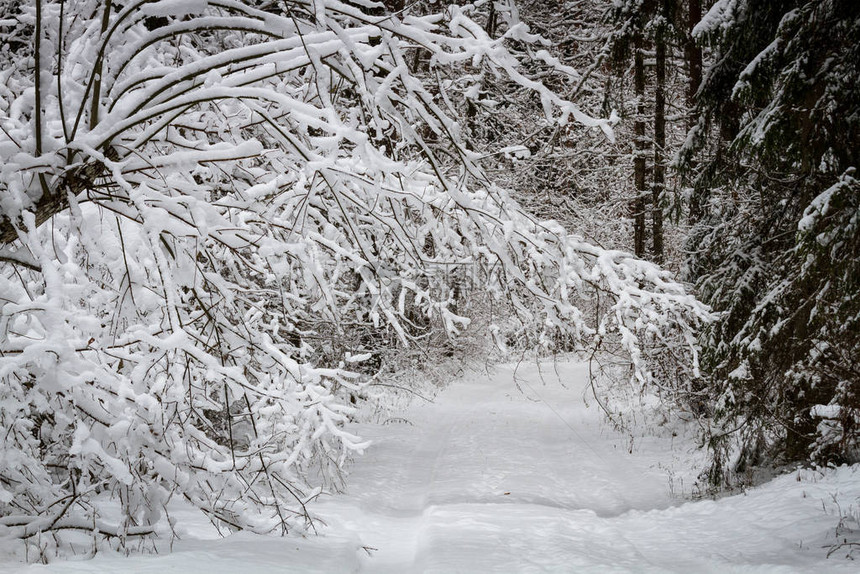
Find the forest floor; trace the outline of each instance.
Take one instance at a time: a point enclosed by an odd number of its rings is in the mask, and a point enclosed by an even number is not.
[[[673,572],[858,572],[858,562],[846,557],[852,549],[860,560],[860,546],[844,546],[826,557],[836,541],[860,542],[860,466],[815,471],[801,469],[730,497],[691,500],[695,473],[690,472],[694,443],[665,429],[636,436],[611,430],[587,389],[587,366],[574,362],[498,366],[489,372],[468,374],[439,393],[432,403],[417,400],[405,412],[377,423],[356,425],[355,431],[374,442],[351,467],[347,492],[315,503],[314,509],[321,518],[320,536],[278,538],[239,534],[221,538],[194,513],[178,510],[177,539],[171,553],[125,557],[104,552],[89,561],[58,561],[45,566],[0,563],[0,570],[32,574],[82,572],[248,574],[284,572],[309,573],[366,573]]]

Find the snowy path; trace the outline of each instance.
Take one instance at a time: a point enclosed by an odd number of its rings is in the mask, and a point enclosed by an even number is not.
[[[544,386],[534,365],[524,365],[516,375],[522,392],[515,387],[511,368],[497,370],[492,377],[456,384],[441,394],[433,405],[418,405],[406,416],[412,426],[377,428],[373,448],[350,476],[351,505],[335,500],[321,508],[328,521],[361,533],[362,544],[379,549],[365,562],[370,572],[453,571],[468,564],[467,572],[479,567],[506,572],[514,564],[541,566],[567,563],[561,557],[574,553],[579,525],[619,515],[632,509],[666,508],[670,504],[665,473],[650,469],[645,461],[634,461],[602,435],[593,412],[587,411],[581,399],[581,387]],[[591,540],[578,551],[600,551]],[[567,373],[582,382],[583,372]],[[559,380],[547,371],[545,378]]]
[[[605,428],[595,407],[587,408],[581,400],[587,378],[583,366],[565,362],[556,373],[545,363],[542,377],[535,364],[522,364],[514,381],[513,367],[501,367],[489,376],[474,376],[443,391],[433,404],[415,404],[403,417],[385,425],[363,425],[357,430],[375,443],[353,468],[347,494],[320,502],[315,509],[327,524],[322,536],[304,539],[266,538],[242,534],[218,540],[204,524],[191,525],[171,555],[125,558],[100,556],[95,561],[10,568],[22,572],[126,572],[145,573],[190,572],[255,574],[272,572],[343,573],[620,572],[858,572],[857,563],[835,558],[827,560],[821,545],[831,543],[836,520],[830,494],[838,493],[856,510],[860,501],[860,470],[846,468],[816,480],[787,476],[746,494],[716,501],[683,502],[672,498],[668,471],[675,457],[667,441],[648,438],[632,455],[627,452],[626,439]]]

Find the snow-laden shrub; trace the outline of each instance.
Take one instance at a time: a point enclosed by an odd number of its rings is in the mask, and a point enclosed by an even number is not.
[[[596,348],[614,340],[631,358],[641,381],[649,380],[649,349],[672,350],[692,372],[696,365],[692,330],[708,313],[662,270],[623,253],[603,250],[566,235],[560,226],[536,221],[485,179],[448,112],[443,71],[471,65],[510,78],[540,95],[550,116],[604,126],[518,72],[518,62],[503,48],[506,39],[530,40],[524,25],[493,41],[455,5],[444,16],[368,15],[354,2],[298,0],[281,4],[237,0],[161,1],[32,0],[3,29],[20,53],[4,53],[0,147],[2,199],[0,203],[0,427],[0,536],[28,538],[42,531],[80,527],[122,537],[151,532],[162,517],[169,497],[183,497],[221,525],[261,532],[284,532],[307,521],[306,505],[362,442],[343,430],[368,352],[384,345],[420,344],[428,331],[453,337],[469,323],[469,293],[486,294],[551,335],[561,332],[579,348]],[[108,524],[98,505],[109,495],[121,502],[121,522]],[[408,64],[416,50],[431,61],[430,71],[418,78]],[[576,304],[585,298],[594,302],[587,317]]]

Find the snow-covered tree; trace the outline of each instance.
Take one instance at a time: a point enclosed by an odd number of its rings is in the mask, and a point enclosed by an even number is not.
[[[525,25],[513,25],[494,38],[460,6],[448,5],[443,15],[418,16],[363,1],[301,0],[278,2],[223,0],[29,0],[0,24],[6,39],[0,93],[0,187],[0,429],[0,536],[28,538],[42,531],[81,527],[121,538],[153,532],[171,497],[182,497],[224,527],[276,533],[310,524],[306,505],[328,485],[347,456],[365,446],[344,429],[352,394],[361,390],[361,362],[378,346],[420,344],[429,329],[453,338],[469,324],[469,308],[455,302],[485,293],[522,321],[539,325],[550,341],[562,337],[577,349],[615,347],[627,353],[640,380],[650,380],[649,359],[670,352],[693,374],[696,368],[693,329],[709,314],[666,273],[625,253],[600,249],[526,214],[504,191],[488,182],[453,118],[450,95],[470,85],[451,85],[442,72],[460,66],[524,86],[542,100],[549,120],[584,122],[610,133],[606,122],[591,118],[522,71],[504,42],[533,40]],[[121,502],[121,522],[111,524],[99,512],[109,496]],[[416,58],[428,63],[421,77],[411,71]],[[588,316],[579,309],[582,300],[592,301]]]
[[[693,198],[701,217],[689,240],[689,269],[704,299],[724,315],[709,329],[703,343],[721,430],[715,430],[711,439],[718,454],[711,478],[717,480],[761,462],[806,460],[833,461],[858,460],[860,432],[860,288],[860,192],[856,171],[860,157],[860,4],[851,0],[719,0],[694,31],[714,49],[699,96],[699,124],[692,129],[685,154],[699,148],[702,163]]]

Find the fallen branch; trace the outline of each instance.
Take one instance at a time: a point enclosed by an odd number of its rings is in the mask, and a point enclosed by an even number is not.
[[[45,532],[64,530],[79,530],[97,533],[108,538],[148,536],[157,534],[153,525],[134,526],[123,529],[116,525],[111,525],[103,521],[97,520],[93,521],[80,518],[63,518],[58,520],[51,517],[35,516],[11,516],[0,519],[0,524],[8,529],[5,533],[0,534],[0,538],[19,539],[27,539]]]

